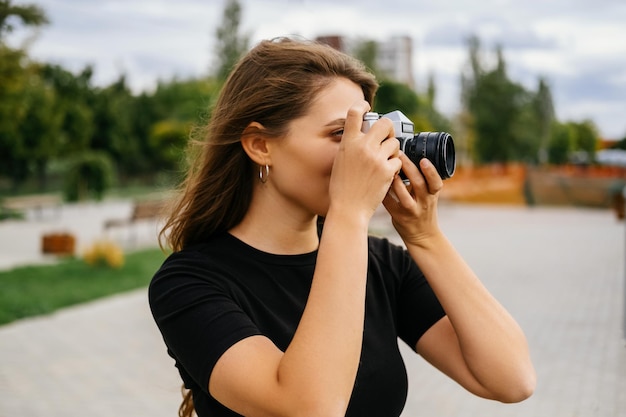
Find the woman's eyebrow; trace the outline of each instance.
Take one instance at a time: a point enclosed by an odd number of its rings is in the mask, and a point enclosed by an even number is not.
[[[337,125],[341,126],[345,125],[346,118],[338,118],[327,123],[325,126],[337,126]]]

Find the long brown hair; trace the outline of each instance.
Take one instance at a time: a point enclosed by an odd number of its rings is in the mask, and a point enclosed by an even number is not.
[[[190,154],[193,155],[188,172],[159,236],[161,243],[164,239],[172,250],[178,251],[192,244],[205,240],[214,234],[229,230],[241,221],[249,207],[257,168],[244,151],[239,140],[247,126],[253,122],[258,122],[265,128],[264,133],[269,137],[278,138],[286,134],[291,121],[306,114],[317,93],[338,77],[346,78],[361,86],[366,100],[371,104],[378,86],[374,76],[366,70],[361,62],[326,45],[308,41],[285,38],[278,38],[261,42],[240,60],[231,73],[222,89],[202,138],[191,142]],[[186,398],[179,411],[179,416],[190,416],[193,412],[193,406],[189,392],[184,392]]]
[[[361,62],[328,46],[308,41],[281,38],[261,42],[240,60],[225,83],[218,98],[202,140],[192,141],[192,159],[187,175],[160,235],[174,251],[206,239],[212,235],[230,229],[241,221],[249,206],[256,169],[244,151],[239,141],[245,128],[253,121],[263,125],[268,136],[279,137],[287,132],[289,122],[306,114],[316,94],[336,77],[344,77],[362,86],[366,101],[372,102],[377,86],[374,76],[366,70]]]

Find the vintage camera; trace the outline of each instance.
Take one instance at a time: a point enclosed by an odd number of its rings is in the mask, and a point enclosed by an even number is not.
[[[414,135],[414,124],[401,112],[397,110],[383,115],[373,112],[369,112],[364,115],[362,130],[365,133],[369,130],[373,123],[382,117],[388,118],[393,121],[395,136],[400,143],[400,148],[409,158],[414,164],[418,165],[419,159],[426,158],[430,160],[436,168],[442,179],[450,178],[454,173],[456,165],[455,150],[452,136],[445,132],[421,132]],[[401,173],[402,178],[405,179],[404,174]]]

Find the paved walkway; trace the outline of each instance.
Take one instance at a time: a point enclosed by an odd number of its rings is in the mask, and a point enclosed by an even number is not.
[[[410,375],[410,391],[404,416],[453,417],[626,417],[626,348],[623,336],[625,225],[617,221],[611,212],[563,208],[514,208],[443,204],[439,213],[442,227],[488,287],[514,315],[526,331],[538,374],[538,387],[533,397],[521,404],[505,405],[473,397],[433,369],[420,358],[403,348]],[[0,416],[71,417],[98,416],[175,417],[180,397],[180,382],[149,313],[144,289],[59,311],[53,315],[24,320],[0,327]],[[99,235],[99,222],[111,215],[123,215],[128,208],[122,202],[103,206],[75,207],[67,211],[72,221],[64,224],[76,228],[84,241]],[[45,261],[22,240],[37,242],[36,232],[22,233],[23,227],[8,230],[0,226],[0,243],[15,235],[11,245],[0,247],[2,258],[38,261]],[[389,222],[380,215],[372,224],[372,230],[391,236]],[[29,220],[25,228],[57,227],[58,220]]]

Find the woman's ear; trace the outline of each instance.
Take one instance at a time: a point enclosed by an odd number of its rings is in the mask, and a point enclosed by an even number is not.
[[[251,122],[244,130],[241,137],[241,143],[244,150],[251,160],[257,164],[263,166],[271,163],[269,148],[267,145],[267,138],[263,125],[257,122]]]

